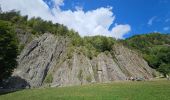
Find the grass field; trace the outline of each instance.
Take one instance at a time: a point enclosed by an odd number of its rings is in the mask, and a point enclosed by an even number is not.
[[[162,80],[160,81],[155,81],[135,82],[118,82],[103,84],[96,84],[81,86],[68,87],[56,88],[52,88],[34,89],[29,89],[15,92],[2,95],[0,95],[0,100],[170,100],[170,81]]]

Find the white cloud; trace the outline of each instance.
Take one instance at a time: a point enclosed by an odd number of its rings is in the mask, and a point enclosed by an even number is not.
[[[130,25],[124,24],[126,25],[115,25],[109,32],[109,28],[113,23],[115,19],[115,15],[113,14],[112,9],[113,8],[109,7],[103,8],[105,7],[98,8],[94,10],[86,11],[88,12],[83,11],[83,9],[77,9],[76,11],[66,10],[64,11],[60,9],[61,8],[59,7],[64,5],[64,0],[53,0],[53,1],[55,5],[53,9],[49,9],[46,3],[45,3],[41,0],[0,0],[1,8],[2,6],[2,11],[8,11],[13,9],[20,10],[22,15],[29,15],[29,18],[34,17],[40,17],[46,20],[52,20],[55,24],[56,22],[58,23],[66,25],[69,29],[74,29],[74,30],[79,32],[81,36],[85,36],[90,35],[90,36],[99,35],[111,36],[117,38],[123,38],[123,34],[124,35],[130,31],[131,29]]]
[[[163,30],[166,31],[170,30],[170,27],[164,27]]]
[[[131,28],[128,24],[124,25],[117,25],[113,28],[111,33],[114,33],[116,38],[123,38],[123,35],[126,35],[124,34],[128,32],[132,29]]]
[[[155,16],[151,18],[150,18],[147,24],[150,26],[152,26],[153,23],[156,18],[156,16]]]
[[[15,9],[16,10],[20,10],[21,14],[24,15],[29,15],[29,19],[31,17],[40,17],[46,20],[50,19],[51,20],[53,19],[51,14],[49,10],[47,5],[41,0],[1,0],[0,2],[1,8],[2,6],[2,11],[7,11]]]

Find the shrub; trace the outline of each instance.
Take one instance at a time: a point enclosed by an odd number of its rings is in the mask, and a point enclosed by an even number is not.
[[[91,82],[92,80],[91,76],[89,74],[86,78],[86,81]]]
[[[52,74],[48,74],[46,77],[44,82],[47,83],[52,83],[53,79],[53,78]]]

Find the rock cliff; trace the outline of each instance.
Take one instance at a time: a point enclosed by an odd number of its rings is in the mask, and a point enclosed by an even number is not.
[[[44,85],[48,84],[52,87],[61,86],[68,86],[85,84],[97,82],[108,82],[120,80],[126,80],[131,77],[142,77],[146,79],[149,79],[153,77],[154,70],[149,67],[146,61],[135,52],[119,44],[114,44],[112,52],[107,53],[107,54],[103,52],[99,54],[91,59],[86,56],[75,47],[73,51],[71,52],[70,57],[68,57],[69,39],[65,37],[58,37],[48,33],[43,34],[43,35],[33,39],[31,42],[27,43],[25,47],[22,51],[18,58],[18,67],[14,70],[13,76],[22,78],[28,83],[30,87],[40,87]],[[17,84],[20,86],[26,86],[21,82]]]

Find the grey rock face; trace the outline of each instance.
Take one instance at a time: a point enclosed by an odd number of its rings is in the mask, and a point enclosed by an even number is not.
[[[54,35],[46,33],[40,37],[35,39],[27,45],[21,53],[18,60],[19,65],[17,69],[15,70],[14,75],[15,76],[19,76],[24,79],[29,83],[31,87],[37,87],[41,86],[44,79],[49,69],[56,61],[61,55],[65,50],[64,50],[66,46],[64,39],[60,39],[55,37]]]
[[[111,54],[107,55],[103,53],[102,53],[100,54],[99,54],[97,58],[93,59],[93,63],[95,64],[93,64],[96,69],[96,73],[97,75],[96,80],[99,82],[105,82],[117,80],[125,80],[126,78],[125,74],[124,74],[117,64],[113,59],[111,55],[109,55]]]
[[[62,64],[59,68],[55,70],[53,80],[54,78],[52,85],[57,84],[60,86],[66,86],[77,85],[84,84],[92,82],[95,82],[94,75],[93,71],[92,66],[89,59],[85,56],[81,54],[73,53],[73,57],[70,59],[68,59],[62,63]]]
[[[114,55],[117,62],[117,63],[120,67],[127,77],[143,77],[149,79],[153,77],[154,70],[150,68],[145,60],[138,55],[139,54],[121,45],[114,45],[113,51],[114,49]]]
[[[51,83],[50,82],[51,87],[62,86],[67,86],[87,84],[97,82],[109,82],[119,80],[126,80],[130,77],[143,77],[147,79],[149,79],[153,77],[152,73],[153,75],[154,70],[149,67],[146,61],[142,58],[135,52],[123,46],[118,44],[114,45],[112,54],[110,54],[100,53],[97,57],[93,57],[93,59],[90,59],[82,53],[75,48],[74,49],[71,53],[72,57],[68,58],[67,56],[68,52],[68,49],[67,51],[69,41],[67,38],[61,37],[57,37],[49,33],[46,33],[41,36],[32,40],[29,44],[25,46],[24,50],[23,50],[18,58],[18,62],[19,64],[16,70],[14,71],[13,76],[15,76],[19,77],[23,79],[28,83],[30,87],[39,87],[43,85],[45,85],[44,80],[50,74],[52,78]],[[22,84],[18,86],[22,86]]]

